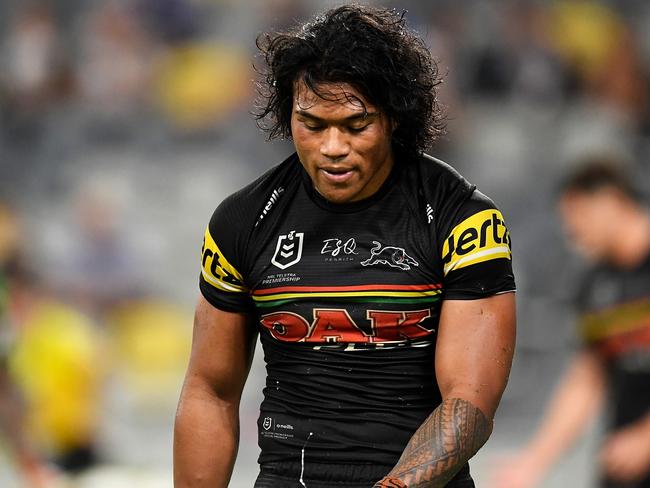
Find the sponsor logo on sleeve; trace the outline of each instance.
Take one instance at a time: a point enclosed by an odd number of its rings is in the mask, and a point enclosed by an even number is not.
[[[212,237],[207,227],[206,229],[202,250],[202,276],[208,283],[221,290],[231,292],[247,292],[248,290],[244,284],[242,275],[230,264],[221,251]]]
[[[463,268],[475,264],[500,258],[511,259],[511,249],[510,236],[501,213],[495,209],[489,209],[477,213],[469,217],[456,226],[445,240],[442,251],[445,276],[450,271]]]

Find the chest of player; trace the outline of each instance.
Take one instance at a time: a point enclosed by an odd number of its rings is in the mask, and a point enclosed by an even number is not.
[[[650,259],[636,270],[606,270],[597,275],[582,298],[583,313],[580,320],[580,328],[584,341],[597,349],[604,360],[609,364],[629,371],[650,373]]]
[[[298,199],[291,208],[266,231],[249,273],[249,289],[264,330],[277,340],[294,342],[371,344],[406,343],[432,337],[437,327],[442,293],[443,266],[425,219],[420,218],[398,199],[385,199],[386,203],[351,212],[331,212],[310,202]]]

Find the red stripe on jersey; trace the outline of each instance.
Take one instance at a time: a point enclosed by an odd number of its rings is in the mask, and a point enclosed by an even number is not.
[[[260,289],[253,291],[253,295],[267,295],[280,293],[297,292],[311,293],[318,292],[334,292],[357,291],[419,291],[434,290],[442,288],[442,284],[409,285],[372,284],[370,285],[338,286],[332,287],[320,286],[290,286],[264,289]]]

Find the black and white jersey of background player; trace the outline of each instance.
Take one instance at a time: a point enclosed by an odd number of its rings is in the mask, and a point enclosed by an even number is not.
[[[501,213],[490,201],[444,162],[425,156],[413,161],[397,161],[389,178],[374,195],[360,202],[333,205],[317,193],[295,154],[254,182],[225,200],[216,210],[206,230],[202,256],[201,293],[210,303],[223,310],[254,313],[264,351],[268,373],[259,422],[260,464],[282,464],[278,472],[300,475],[303,447],[306,471],[310,462],[374,466],[367,470],[379,479],[397,462],[408,440],[441,400],[434,371],[437,326],[443,301],[453,299],[469,300],[514,290],[509,233]]]

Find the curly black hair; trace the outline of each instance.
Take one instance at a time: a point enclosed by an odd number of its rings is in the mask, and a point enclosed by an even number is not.
[[[395,125],[392,141],[394,149],[410,154],[421,153],[431,145],[436,138],[444,132],[444,116],[436,95],[436,86],[442,82],[437,67],[422,39],[405,27],[404,12],[362,5],[346,5],[325,12],[307,23],[287,32],[261,35],[257,38],[257,45],[264,57],[268,69],[262,72],[264,79],[258,86],[261,99],[255,114],[260,127],[269,132],[269,138],[291,138],[291,117],[295,84],[301,80],[315,93],[325,99],[328,95],[318,88],[327,83],[345,83],[353,87],[369,102],[385,113]]]

